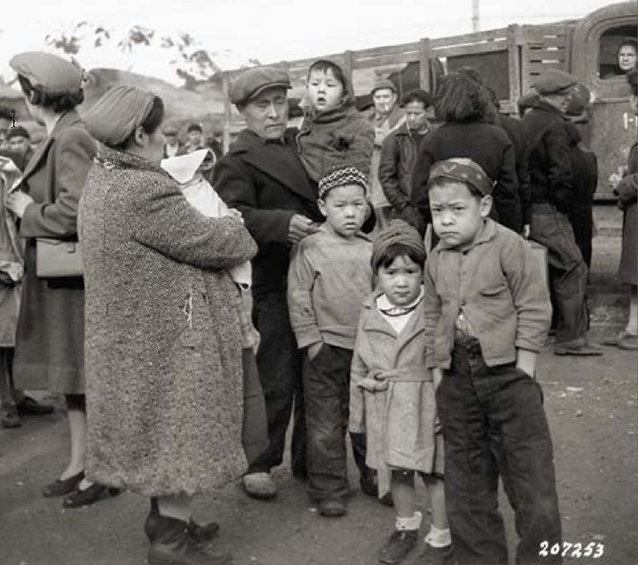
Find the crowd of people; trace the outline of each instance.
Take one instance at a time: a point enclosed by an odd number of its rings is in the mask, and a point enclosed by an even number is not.
[[[520,119],[500,114],[498,98],[484,77],[469,67],[442,76],[434,93],[415,89],[399,101],[395,83],[381,79],[371,91],[374,107],[359,113],[348,73],[334,61],[320,58],[308,68],[304,120],[299,128],[288,127],[289,74],[279,68],[257,67],[239,74],[229,94],[246,125],[225,154],[206,145],[201,124],[187,126],[188,143],[180,143],[177,128],[163,126],[164,104],[154,93],[124,84],[112,88],[81,116],[83,71],[76,65],[49,53],[27,52],[11,58],[31,117],[46,128],[47,138],[32,152],[27,129],[7,125],[0,149],[0,393],[3,427],[20,426],[20,416],[52,412],[21,391],[46,390],[65,396],[71,441],[68,465],[41,491],[44,497],[61,497],[64,508],[80,508],[127,490],[151,499],[145,526],[149,564],[227,564],[233,557],[209,547],[220,526],[192,521],[192,497],[240,479],[249,497],[273,500],[279,491],[271,470],[283,463],[288,427],[292,424],[290,467],[324,518],[345,517],[349,494],[347,443],[351,445],[361,491],[396,510],[395,525],[377,554],[381,563],[401,563],[416,546],[424,515],[416,506],[415,475],[420,477],[428,492],[432,516],[418,564],[507,564],[505,531],[497,496],[499,476],[516,515],[517,563],[561,563],[560,554],[539,554],[540,543],[562,543],[551,438],[536,372],[537,358],[553,330],[555,355],[600,356],[603,350],[588,340],[587,281],[591,254],[593,193],[597,185],[597,157],[583,144],[577,125],[588,119],[589,91],[567,72],[550,70],[537,77],[533,92],[520,100]],[[604,343],[626,349],[638,348],[636,285],[636,144],[625,173],[613,182],[624,217],[620,279],[631,286],[628,326]],[[637,111],[636,69],[627,71],[633,111]],[[530,241],[546,248],[549,276]]]

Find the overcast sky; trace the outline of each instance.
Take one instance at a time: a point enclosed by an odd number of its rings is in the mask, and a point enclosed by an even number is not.
[[[355,49],[415,41],[421,37],[438,37],[471,31],[472,0],[179,0],[108,0],[97,2],[86,0],[18,0],[5,10],[0,25],[0,51],[8,60],[11,54],[25,50],[42,48],[45,33],[61,29],[68,29],[81,20],[105,26],[116,33],[125,33],[133,24],[155,29],[158,33],[179,31],[189,32],[209,51],[233,50],[242,58],[254,57],[265,63],[288,59],[303,58]],[[499,28],[511,23],[540,23],[580,17],[610,3],[603,0],[540,0],[521,2],[513,0],[479,0],[481,29]],[[143,69],[151,75],[153,69]],[[114,56],[113,66],[119,65]]]

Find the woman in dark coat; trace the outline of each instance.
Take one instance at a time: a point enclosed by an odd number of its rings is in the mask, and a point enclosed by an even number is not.
[[[14,192],[8,197],[7,205],[20,219],[19,236],[26,239],[23,291],[17,329],[14,369],[16,386],[29,390],[47,390],[65,395],[71,434],[71,456],[69,464],[56,481],[43,487],[44,497],[66,496],[62,504],[69,508],[90,504],[110,493],[104,486],[90,484],[84,477],[86,442],[86,424],[83,345],[84,337],[84,287],[82,276],[63,278],[38,278],[36,274],[36,237],[77,240],[77,210],[87,174],[96,151],[96,143],[86,131],[75,107],[83,101],[82,72],[77,66],[55,55],[28,51],[14,56],[9,64],[17,73],[30,115],[47,129],[48,136],[41,144],[24,171],[22,190]]]
[[[425,224],[431,223],[427,186],[431,166],[436,162],[457,157],[469,158],[481,166],[495,184],[493,194],[495,219],[505,226],[520,234],[522,227],[522,213],[518,185],[514,147],[502,129],[488,122],[493,121],[493,109],[485,89],[468,75],[459,73],[451,73],[440,80],[434,100],[436,120],[443,123],[421,142],[413,177],[412,201],[423,216]]]
[[[625,176],[614,189],[618,197],[618,206],[624,211],[621,255],[619,273],[620,282],[631,286],[630,305],[627,326],[619,334],[603,341],[603,345],[613,345],[622,349],[633,350],[638,349],[638,300],[637,296],[638,286],[638,178],[637,170],[638,163],[638,144],[634,144],[630,151],[628,164]],[[638,94],[637,73],[635,68],[627,73],[627,79],[632,91],[630,102],[631,108],[635,115],[638,115]]]
[[[81,209],[80,232],[85,268],[86,300],[86,372],[89,424],[87,474],[101,483],[130,490],[155,499],[144,529],[151,542],[148,558],[150,563],[227,563],[230,554],[209,555],[196,549],[195,542],[211,539],[217,525],[205,528],[192,523],[190,506],[193,494],[214,489],[240,476],[247,468],[242,443],[242,348],[239,317],[239,292],[227,270],[254,257],[258,248],[238,217],[208,218],[189,204],[176,181],[159,166],[163,153],[163,137],[159,128],[163,115],[163,101],[149,92],[124,85],[109,90],[85,116],[88,131],[103,144],[88,177]]]

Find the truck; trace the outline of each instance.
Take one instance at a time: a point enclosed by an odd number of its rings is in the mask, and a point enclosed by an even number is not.
[[[635,2],[623,2],[604,6],[581,19],[538,25],[512,25],[502,28],[440,38],[423,38],[411,43],[357,50],[277,63],[273,65],[284,69],[290,74],[293,87],[289,96],[291,117],[295,118],[301,115],[300,103],[305,89],[305,78],[309,65],[318,58],[330,58],[341,65],[353,84],[358,108],[362,110],[371,104],[370,90],[377,79],[387,78],[394,83],[401,99],[404,94],[417,87],[435,93],[437,81],[445,73],[469,66],[477,70],[496,93],[503,113],[517,115],[517,101],[523,95],[532,91],[532,84],[541,73],[549,69],[560,69],[571,73],[592,93],[588,109],[589,121],[581,130],[584,141],[598,156],[599,176],[595,200],[610,200],[614,198],[609,178],[626,165],[630,148],[636,141],[638,122],[628,106],[629,87],[623,74],[615,74],[617,48],[626,40],[636,41],[638,33],[638,16]],[[224,144],[227,148],[232,135],[242,126],[241,118],[231,104],[228,96],[232,82],[243,69],[223,72],[222,82],[225,95],[224,114]]]

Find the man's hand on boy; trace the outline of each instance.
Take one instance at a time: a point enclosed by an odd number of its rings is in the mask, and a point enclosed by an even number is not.
[[[318,231],[318,227],[311,219],[299,214],[294,214],[291,218],[289,226],[288,237],[288,241],[293,244],[297,243],[306,236]]]

